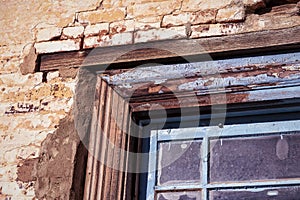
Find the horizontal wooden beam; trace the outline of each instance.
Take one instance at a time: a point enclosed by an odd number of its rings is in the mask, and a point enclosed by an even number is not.
[[[300,89],[299,85],[294,87],[273,88],[262,90],[252,90],[237,92],[233,92],[209,95],[204,95],[198,96],[194,94],[194,95],[183,97],[176,98],[178,99],[173,98],[149,99],[146,103],[144,102],[130,103],[131,111],[134,112],[141,112],[150,110],[168,109],[189,108],[196,107],[200,107],[215,105],[242,103],[248,103],[268,101],[289,99],[300,98]]]
[[[153,42],[122,46],[108,47],[97,48],[73,52],[64,52],[40,55],[40,62],[39,71],[47,71],[56,70],[60,68],[64,68],[99,65],[117,63],[123,63],[171,58],[208,54],[229,53],[235,54],[263,52],[281,50],[286,50],[290,48],[300,48],[300,26],[290,28],[255,32],[226,36],[192,39],[170,40]]]

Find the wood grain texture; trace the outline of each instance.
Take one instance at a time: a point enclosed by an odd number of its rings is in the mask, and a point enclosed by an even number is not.
[[[285,50],[291,48],[300,48],[300,26],[277,30],[272,30],[239,34],[235,35],[216,37],[193,39],[170,40],[147,43],[143,43],[132,45],[109,47],[91,49],[73,52],[64,52],[40,55],[40,62],[39,71],[47,71],[56,70],[60,68],[65,68],[85,66],[104,65],[108,65],[114,63],[121,63],[159,59],[171,58],[187,56],[192,56],[204,54],[213,54],[230,52],[232,54],[263,52],[281,50]]]
[[[128,132],[130,119],[129,106],[127,102],[115,92],[113,90],[108,84],[99,77],[98,76],[96,89],[93,116],[93,120],[91,126],[91,132],[89,144],[90,150],[87,165],[85,189],[84,199],[126,199],[123,195],[127,194],[125,180],[132,180],[127,178],[128,174],[126,171],[128,165],[128,161],[126,157],[127,150],[129,149],[129,139]],[[134,187],[129,181],[128,183],[129,188]]]

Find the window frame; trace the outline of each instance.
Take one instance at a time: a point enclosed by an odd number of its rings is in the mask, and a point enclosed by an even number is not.
[[[257,123],[243,124],[225,125],[221,127],[217,126],[199,127],[174,129],[154,130],[151,131],[150,142],[150,154],[149,158],[150,168],[148,173],[147,196],[147,200],[155,199],[156,192],[173,191],[192,191],[201,190],[202,200],[208,200],[208,191],[214,189],[237,189],[243,187],[247,188],[250,187],[266,187],[264,188],[280,186],[300,185],[300,178],[295,178],[277,179],[242,181],[218,183],[209,183],[209,160],[208,156],[209,148],[209,141],[212,139],[218,138],[222,140],[222,137],[241,137],[275,135],[280,136],[290,134],[293,132],[300,131],[300,120],[294,120],[290,121],[281,121]],[[201,150],[201,180],[199,184],[174,185],[162,186],[156,186],[157,168],[158,148],[158,142],[171,141],[190,140],[193,139],[202,139]]]
[[[133,114],[149,110],[149,107],[142,107],[141,105],[150,104],[158,99],[153,99],[150,95],[143,99],[137,103],[132,99],[129,100],[125,98],[117,92],[115,90],[114,86],[104,80],[99,74],[105,73],[105,71],[95,70],[97,73],[96,90],[94,102],[93,113],[90,136],[89,137],[91,142],[89,147],[94,152],[90,152],[87,165],[85,188],[85,199],[94,199],[98,198],[107,199],[127,199],[138,198],[137,186],[138,182],[136,175],[128,173],[114,171],[104,166],[95,159],[93,155],[95,153],[100,156],[115,155],[118,155],[109,162],[115,162],[126,168],[132,163],[126,155],[119,155],[113,151],[105,149],[105,144],[102,148],[101,141],[101,137],[97,132],[98,128],[104,126],[108,136],[121,148],[128,150],[132,150],[141,144],[129,136],[131,131],[142,131],[136,127],[131,126],[133,122],[132,117]],[[250,99],[246,98],[242,99],[239,98],[241,94],[258,94],[262,91],[266,92],[264,101],[271,100],[279,100],[289,98],[300,98],[300,94],[296,92],[300,90],[300,86],[292,87],[288,86],[284,87],[278,87],[264,88],[261,90],[257,90],[237,91],[226,93],[228,98],[219,104],[226,103],[232,104],[236,103],[259,102],[263,99],[258,98],[254,99]],[[199,95],[197,102],[190,102],[190,104],[184,104],[188,107],[198,107],[212,105],[207,99],[207,95]],[[122,113],[116,118],[122,120],[122,130],[118,130],[115,122],[110,121],[116,116],[116,112],[112,112],[113,107]],[[170,107],[166,107],[169,109],[178,108],[179,105],[174,104]],[[282,93],[287,93],[290,91],[292,92],[290,96],[286,96]],[[98,150],[100,145],[103,150]],[[103,175],[109,172],[109,176]],[[160,99],[164,99],[163,94]],[[116,99],[113,104],[112,99]],[[115,191],[115,193],[111,193],[110,191]],[[172,100],[177,101],[174,97]],[[94,138],[97,138],[95,143]],[[100,197],[98,190],[100,190]]]

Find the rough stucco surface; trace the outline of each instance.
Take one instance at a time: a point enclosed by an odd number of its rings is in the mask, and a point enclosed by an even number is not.
[[[23,166],[20,167],[18,171],[18,176],[24,178],[31,179],[29,177],[36,181],[35,184],[36,197],[39,199],[69,199],[70,190],[70,186],[72,185],[73,168],[73,163],[77,147],[79,143],[79,138],[76,133],[72,117],[67,117],[60,122],[60,127],[53,134],[49,134],[43,142],[39,158],[35,160],[36,162],[31,161],[32,167],[31,172],[32,172],[31,176],[22,173]]]
[[[217,36],[272,29],[277,29],[300,26],[299,7],[298,0],[290,0],[280,5],[270,6],[263,0],[159,0],[90,0],[86,1],[72,0],[58,0],[52,1],[31,0],[19,2],[10,0],[1,1],[0,12],[0,92],[0,199],[32,199],[37,197],[49,199],[59,198],[63,199],[70,198],[72,178],[72,169],[66,171],[62,163],[72,168],[78,142],[75,136],[70,136],[70,129],[73,134],[75,130],[69,127],[66,132],[57,130],[73,122],[71,111],[74,103],[75,86],[78,81],[76,70],[72,69],[70,75],[63,70],[44,74],[38,71],[34,73],[37,54],[106,46],[130,44],[164,39],[193,38]],[[75,121],[83,126],[89,124],[76,117]],[[69,160],[61,163],[56,160],[57,155]],[[51,165],[50,154],[54,160]],[[50,183],[42,185],[43,181]],[[58,146],[65,142],[66,145]]]

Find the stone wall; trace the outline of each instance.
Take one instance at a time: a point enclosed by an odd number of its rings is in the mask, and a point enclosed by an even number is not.
[[[190,0],[90,0],[86,1],[76,0],[33,0],[21,1],[3,0],[0,9],[1,16],[0,25],[0,92],[0,199],[65,199],[70,198],[72,183],[73,167],[76,153],[79,143],[76,131],[70,124],[73,120],[71,112],[73,105],[75,87],[78,79],[76,70],[67,73],[56,71],[46,73],[36,72],[36,64],[37,54],[76,50],[117,45],[123,45],[169,39],[210,37],[265,30],[286,28],[300,25],[299,9],[300,5],[299,0]],[[60,165],[59,157],[65,158],[64,167]]]

